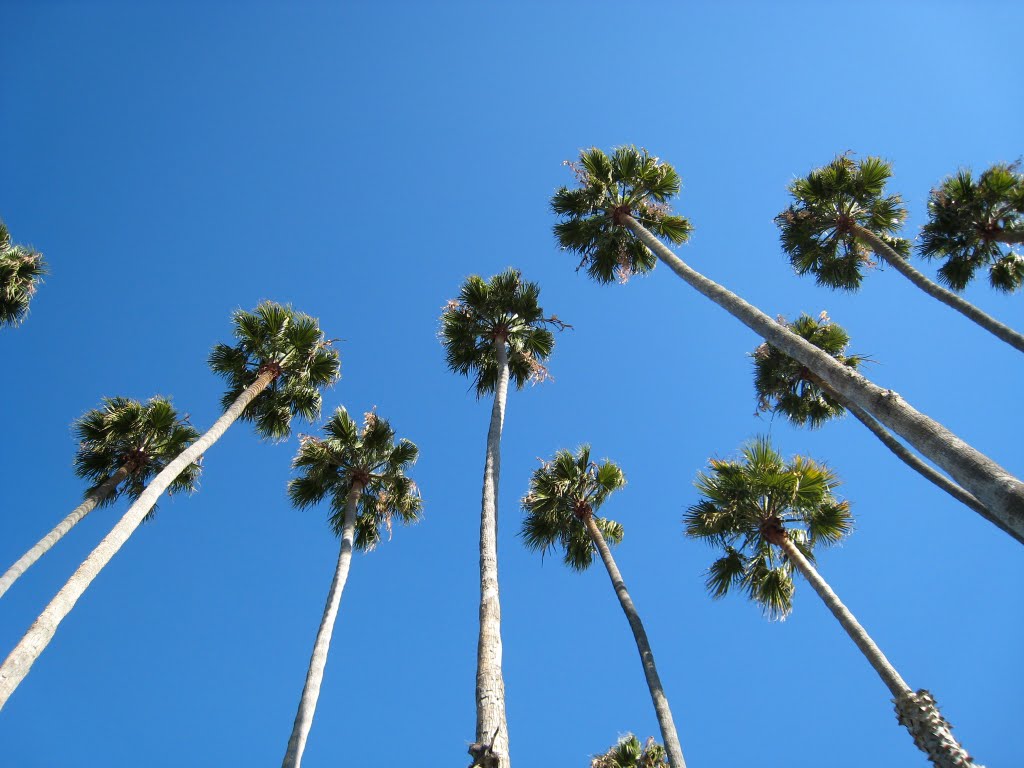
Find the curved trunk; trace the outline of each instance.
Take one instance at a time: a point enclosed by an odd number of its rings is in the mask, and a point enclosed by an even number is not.
[[[0,577],[0,597],[2,597],[18,578],[100,503],[114,492],[116,488],[130,474],[126,466],[121,467],[81,502],[78,506],[52,530],[26,553]]]
[[[987,508],[992,516],[1018,535],[1024,536],[1024,484],[1006,470],[973,448],[936,421],[918,412],[891,390],[882,389],[788,329],[739,297],[690,268],[659,240],[629,215],[621,215],[622,222],[672,270],[692,287],[727,311],[768,342],[812,371],[823,380],[830,389],[869,413],[912,445],[943,469]]]
[[[282,768],[299,768],[314,715],[324,674],[330,644],[342,594],[348,577],[353,549],[358,502],[362,489],[354,484],[346,501],[338,562],[316,638],[297,713],[283,762]]]
[[[935,283],[911,266],[908,260],[903,258],[874,233],[854,223],[850,229],[852,233],[869,244],[874,253],[930,296],[949,306],[1019,351],[1024,352],[1024,336],[992,317],[961,297]]]
[[[587,530],[605,565],[621,606],[632,630],[644,670],[645,676],[658,720],[665,748],[672,768],[685,768],[685,762],[667,698],[664,692],[645,630],[615,562],[600,530],[590,514],[585,521]]]
[[[53,637],[59,625],[98,574],[113,557],[152,509],[161,494],[186,467],[198,460],[205,451],[222,436],[227,429],[242,413],[249,403],[267,387],[277,374],[268,371],[260,375],[234,402],[206,433],[169,463],[150,483],[111,531],[89,555],[40,615],[0,667],[0,710],[4,705]]]
[[[476,703],[477,717],[475,742],[469,749],[475,764],[489,768],[510,768],[502,661],[501,618],[497,566],[497,500],[500,472],[500,443],[507,397],[509,375],[505,340],[494,340],[499,369],[487,439],[482,498],[480,538],[480,597],[476,687]]]
[[[937,768],[963,768],[974,764],[972,760],[951,734],[951,726],[942,717],[928,691],[913,692],[852,614],[811,564],[785,534],[772,537],[772,542],[782,549],[796,569],[804,576],[875,670],[892,694],[899,722],[907,728],[919,748],[926,753]]]

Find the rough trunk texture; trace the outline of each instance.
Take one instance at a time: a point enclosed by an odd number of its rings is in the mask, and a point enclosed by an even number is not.
[[[122,466],[92,493],[52,530],[26,553],[0,577],[0,596],[1,598],[17,579],[99,504],[114,492],[117,486],[128,477],[129,472],[126,466]]]
[[[348,576],[353,550],[358,501],[361,494],[361,488],[354,484],[347,498],[344,516],[339,557],[310,661],[297,713],[283,762],[282,768],[299,768],[317,704],[326,664],[331,640],[341,598]]]
[[[672,768],[685,768],[685,762],[667,698],[664,692],[656,667],[654,658],[646,632],[607,544],[592,516],[588,516],[585,521],[588,532],[604,563],[623,611],[632,630],[643,667],[645,676],[658,720],[664,745]]]
[[[939,423],[915,410],[896,393],[879,387],[789,330],[752,305],[692,269],[631,216],[621,215],[622,222],[676,274],[703,295],[720,306],[780,351],[798,361],[821,378],[830,389],[869,413],[939,466],[986,507],[993,517],[1020,536],[1024,536],[1024,483],[959,438]]]
[[[907,692],[893,699],[898,721],[908,729],[919,749],[927,754],[931,762],[939,768],[981,768],[974,763],[973,758],[961,747],[952,734],[952,727],[944,718],[939,710],[935,700],[928,691],[923,689],[916,692]]]
[[[185,468],[196,461],[227,429],[242,413],[249,403],[266,388],[276,375],[272,371],[261,374],[235,401],[207,432],[172,461],[156,476],[111,531],[90,554],[44,610],[0,667],[0,710],[2,708],[53,637],[59,625],[98,574],[119,550],[150,511],[162,493]]]

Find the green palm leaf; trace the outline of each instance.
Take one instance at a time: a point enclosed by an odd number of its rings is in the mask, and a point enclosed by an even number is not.
[[[12,243],[9,232],[5,224],[0,220],[0,326],[7,325],[16,326],[23,322],[28,312],[31,299],[43,277],[47,272],[47,266],[41,254],[30,248]]]

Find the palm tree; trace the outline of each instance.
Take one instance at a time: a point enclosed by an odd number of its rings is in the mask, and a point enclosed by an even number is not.
[[[931,281],[909,264],[910,243],[896,235],[907,214],[898,195],[885,195],[885,183],[891,175],[891,166],[877,157],[868,157],[858,162],[843,154],[827,165],[792,183],[789,189],[794,202],[775,219],[780,228],[782,246],[797,274],[813,273],[820,285],[854,291],[861,286],[864,267],[872,266],[871,253],[891,266],[928,294],[964,315],[1008,344],[1024,353],[1024,336],[991,317],[966,300]]]
[[[917,411],[892,390],[883,389],[797,335],[739,297],[689,267],[658,238],[683,243],[690,227],[681,217],[671,217],[666,207],[668,199],[679,192],[680,180],[673,168],[633,146],[617,149],[611,158],[596,148],[582,151],[579,162],[570,164],[582,186],[573,190],[563,187],[552,197],[552,210],[563,218],[554,228],[562,248],[581,254],[580,266],[601,283],[614,279],[616,265],[625,260],[634,271],[645,271],[654,258],[628,255],[651,252],[690,286],[727,311],[768,342],[813,372],[834,392],[871,415],[941,467],[988,509],[1001,524],[1024,537],[1024,483],[935,421]],[[648,230],[640,219],[647,221],[655,230]]]
[[[848,502],[838,500],[832,492],[841,482],[831,469],[798,455],[786,463],[764,437],[747,444],[739,461],[709,460],[710,473],[698,473],[695,484],[702,497],[684,516],[685,532],[725,551],[707,570],[706,588],[715,599],[725,596],[733,586],[742,590],[771,618],[783,618],[791,611],[794,586],[792,579],[794,568],[805,577],[890,690],[900,723],[907,727],[917,745],[938,768],[965,768],[975,763],[958,743],[928,691],[913,691],[813,566],[815,545],[833,545],[852,532],[852,521]]]
[[[233,316],[236,345],[215,345],[209,359],[212,370],[227,379],[228,389],[223,398],[226,410],[210,429],[159,472],[106,537],[95,548],[40,615],[0,667],[0,709],[5,704],[54,635],[60,623],[102,569],[109,562],[152,509],[161,493],[187,468],[198,460],[237,419],[252,421],[260,437],[282,440],[289,435],[293,415],[311,420],[319,414],[321,402],[320,388],[332,384],[338,377],[338,356],[322,333],[316,320],[287,306],[265,301],[251,313],[238,310]]]
[[[611,494],[625,485],[625,477],[618,466],[607,460],[599,465],[590,459],[590,445],[582,445],[575,455],[566,450],[557,451],[552,461],[544,463],[532,475],[529,492],[521,501],[525,516],[520,533],[527,548],[544,553],[557,547],[563,548],[565,565],[580,572],[590,567],[595,549],[600,555],[633,633],[656,714],[672,768],[685,768],[685,763],[669,705],[660,680],[648,638],[640,618],[609,549],[608,542],[619,543],[623,535],[622,525],[614,521],[594,515]]]
[[[945,258],[946,262],[938,270],[939,281],[961,292],[972,280],[977,268],[988,266],[990,284],[997,289],[1009,293],[1020,289],[1024,283],[1024,257],[1005,246],[1024,244],[1024,174],[1019,173],[1017,164],[997,164],[984,171],[975,182],[969,169],[960,171],[931,192],[928,205],[929,221],[922,229],[919,251],[926,258]]]
[[[538,304],[539,288],[535,283],[523,281],[518,270],[509,269],[485,281],[478,276],[470,276],[460,289],[459,298],[449,301],[441,317],[441,337],[449,370],[472,377],[478,398],[493,393],[494,397],[487,439],[481,510],[480,551],[480,598],[476,688],[476,738],[469,750],[475,765],[493,764],[497,768],[510,768],[503,674],[501,667],[502,650],[497,565],[497,500],[500,471],[500,442],[510,378],[519,390],[528,382],[548,378],[544,362],[551,354],[555,339],[547,326],[566,327],[556,316],[546,317]]]
[[[83,501],[49,533],[17,561],[0,579],[0,597],[34,563],[95,508],[112,504],[123,495],[136,500],[153,476],[198,437],[198,432],[176,413],[169,400],[158,396],[152,398],[144,405],[135,400],[121,397],[105,398],[101,408],[91,410],[74,422],[73,429],[80,441],[75,460],[76,475],[92,482]],[[169,493],[195,490],[200,472],[199,463],[192,463],[170,484]]]
[[[634,734],[627,734],[618,740],[617,744],[611,746],[607,752],[594,758],[591,762],[591,768],[657,768],[668,765],[665,749],[654,741],[652,736],[642,746]]]
[[[8,229],[4,223],[0,220],[0,326],[7,325],[15,326],[20,324],[27,315],[31,299],[41,278],[47,271],[45,262],[41,254],[23,246],[12,243]]]
[[[380,540],[382,528],[390,532],[395,518],[406,524],[417,521],[421,510],[421,499],[415,483],[405,474],[418,457],[418,447],[404,439],[395,444],[395,434],[389,423],[372,412],[366,414],[361,432],[344,408],[339,408],[324,427],[327,438],[304,438],[292,465],[301,473],[289,483],[289,496],[296,507],[304,509],[319,503],[329,495],[331,508],[330,525],[341,540],[339,558],[316,639],[299,706],[283,763],[283,768],[299,768],[318,699],[339,604],[348,577],[353,547],[366,551],[373,549]]]

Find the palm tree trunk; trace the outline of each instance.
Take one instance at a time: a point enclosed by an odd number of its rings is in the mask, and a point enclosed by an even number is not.
[[[1018,230],[1001,230],[991,234],[991,239],[1004,244],[1024,244],[1024,231]]]
[[[1000,322],[961,297],[935,283],[911,266],[908,260],[900,256],[883,240],[874,233],[856,224],[851,224],[850,232],[869,244],[874,253],[930,296],[949,306],[1019,351],[1024,352],[1024,336]]]
[[[588,515],[585,519],[586,528],[605,565],[617,596],[631,628],[641,659],[645,676],[658,720],[665,748],[672,768],[685,768],[685,762],[667,698],[664,692],[656,667],[649,641],[638,613],[633,603],[608,546],[592,515]]]
[[[81,502],[78,506],[52,530],[25,554],[0,577],[0,598],[4,595],[17,579],[42,556],[48,551],[68,532],[100,503],[114,492],[117,486],[130,475],[127,466],[122,466]]]
[[[500,472],[500,442],[506,405],[509,376],[505,339],[495,339],[494,346],[499,369],[488,433],[483,484],[480,538],[480,597],[476,687],[476,741],[469,749],[475,764],[489,768],[510,768],[510,763],[504,685],[502,671],[501,617],[497,567],[497,501]]]
[[[804,576],[875,670],[892,694],[899,722],[907,728],[919,748],[924,751],[937,768],[966,768],[974,765],[973,760],[952,735],[949,723],[943,718],[930,694],[924,690],[914,693],[852,614],[811,564],[784,533],[771,537],[771,541],[782,549],[796,569]]]
[[[795,359],[822,379],[830,389],[869,413],[939,466],[982,503],[997,520],[1020,536],[1024,536],[1024,483],[934,420],[918,412],[891,390],[882,389],[791,331],[739,297],[692,269],[630,215],[621,215],[620,220],[676,274],[703,295],[720,306],[785,354]]]
[[[234,402],[206,433],[169,463],[150,483],[111,531],[89,555],[40,615],[0,667],[0,710],[2,708],[56,633],[58,626],[99,573],[120,549],[153,507],[161,494],[184,469],[199,459],[206,450],[219,439],[244,410],[278,375],[272,371],[265,371]]]
[[[354,483],[347,499],[344,515],[339,558],[316,639],[297,713],[283,763],[281,768],[299,768],[314,715],[326,664],[330,644],[342,594],[348,577],[353,549],[358,503],[362,489]]]

